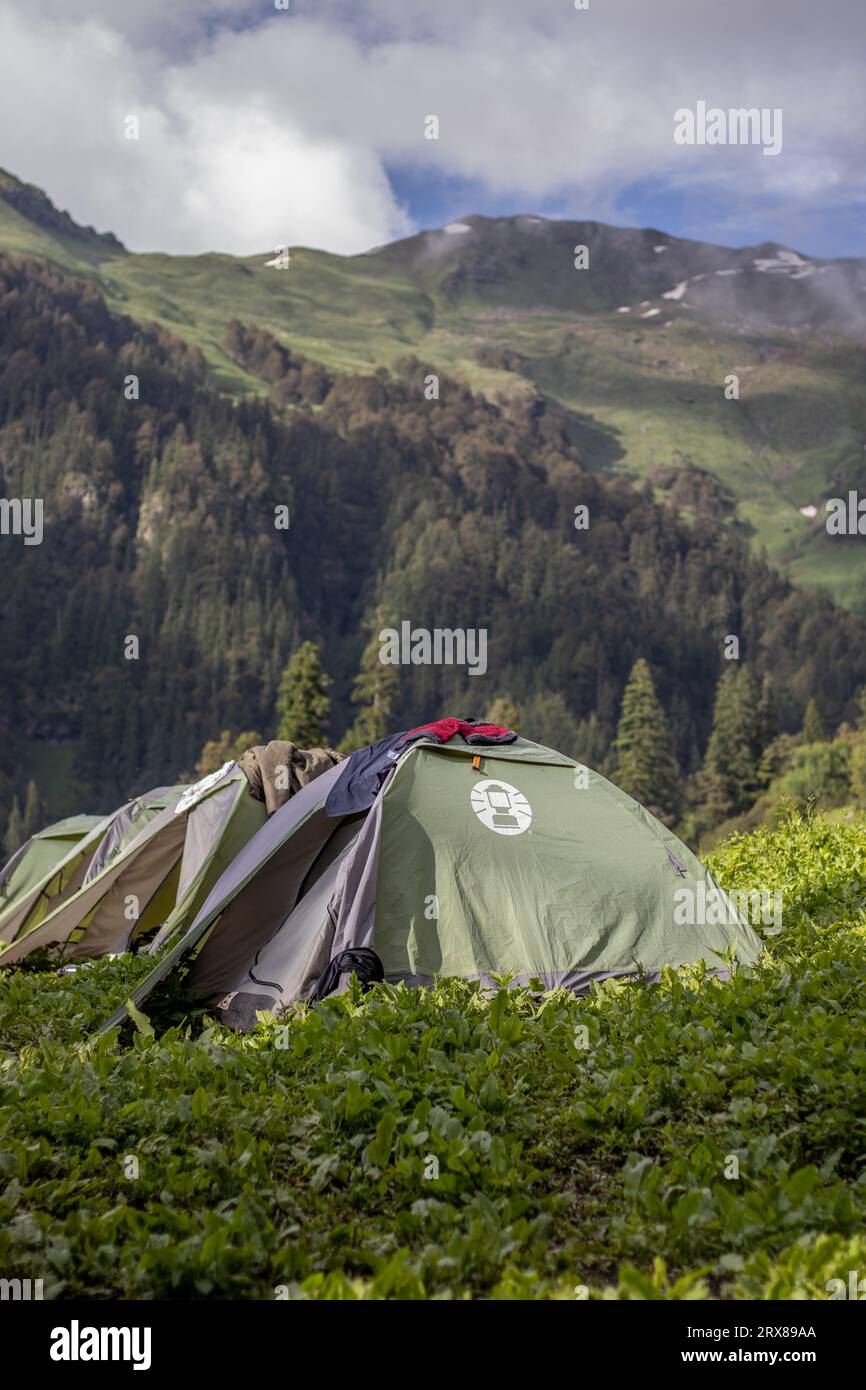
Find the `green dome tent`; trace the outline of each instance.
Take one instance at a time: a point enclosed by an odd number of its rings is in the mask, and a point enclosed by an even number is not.
[[[247,843],[211,892],[189,929],[131,996],[139,1005],[160,981],[183,961],[189,995],[210,1002],[218,1017],[233,1027],[254,1027],[258,1010],[274,1010],[342,988],[351,970],[370,963],[373,977],[419,985],[450,974],[489,983],[496,974],[584,992],[594,981],[639,975],[656,981],[664,967],[704,962],[717,974],[726,974],[732,946],[740,962],[753,962],[761,949],[759,939],[698,859],[645,809],[606,779],[564,755],[520,737],[510,744],[485,749],[456,737],[443,745],[416,741],[399,754],[369,810],[337,817],[327,815],[327,797],[345,770],[335,766],[282,807]],[[125,1017],[122,1009],[103,1025],[108,1028]]]
[[[159,788],[140,797],[134,798],[107,816],[80,815],[59,822],[34,836],[17,851],[0,875],[0,942],[19,942],[62,905],[78,894],[155,816],[181,794],[182,788]]]
[[[163,788],[138,800],[140,815],[128,815],[129,808],[122,808],[104,838],[86,872],[77,877],[76,891],[66,895],[47,915],[30,915],[0,955],[0,968],[16,963],[38,947],[62,946],[64,958],[72,960],[126,950],[130,944],[166,922],[181,929],[188,925],[206,895],[240,849],[266,820],[266,805],[254,796],[248,779],[235,762],[229,764],[195,784]]]
[[[78,815],[57,822],[29,838],[11,857],[0,871],[0,940],[3,936],[3,922],[12,923],[12,909],[26,900],[31,901],[50,885],[57,869],[83,842],[82,855],[97,844],[107,825],[107,817],[95,815]]]

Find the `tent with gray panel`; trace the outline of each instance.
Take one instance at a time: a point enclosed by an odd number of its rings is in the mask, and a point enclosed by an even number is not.
[[[171,970],[183,966],[190,998],[207,1001],[226,1024],[249,1029],[260,1011],[273,1011],[344,988],[352,969],[368,978],[423,985],[442,975],[490,982],[495,974],[585,992],[594,981],[638,976],[657,981],[662,970],[704,961],[712,972],[726,974],[732,947],[741,963],[756,960],[761,942],[691,851],[645,809],[605,778],[567,757],[526,739],[484,750],[455,737],[443,745],[415,741],[398,756],[369,810],[336,818],[327,815],[327,796],[350,763],[331,769],[282,807],[245,846],[214,887],[189,929],[132,995],[138,1005]],[[702,921],[701,902],[718,904]],[[103,1026],[110,1027],[125,1016],[122,1008]]]
[[[170,801],[184,789],[159,788],[140,797],[134,798],[107,816],[80,815],[65,819],[36,834],[20,848],[0,873],[0,941],[9,942],[20,940],[97,875]]]
[[[189,925],[210,890],[244,844],[266,822],[265,804],[254,796],[248,778],[233,761],[195,784],[164,789],[143,800],[156,813],[149,817],[122,816],[110,828],[76,890],[40,921],[28,924],[0,954],[0,967],[17,963],[37,947],[60,947],[65,960],[122,952],[144,937],[157,933],[161,942]]]

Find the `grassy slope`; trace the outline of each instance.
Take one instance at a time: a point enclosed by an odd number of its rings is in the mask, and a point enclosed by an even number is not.
[[[506,309],[470,295],[454,301],[441,293],[434,273],[397,246],[383,255],[342,258],[304,249],[292,251],[288,270],[267,269],[264,256],[241,259],[216,254],[188,257],[107,254],[103,246],[52,234],[31,224],[0,200],[0,249],[36,254],[100,282],[113,309],[141,320],[156,320],[201,349],[219,386],[236,396],[263,388],[227,358],[220,345],[230,318],[261,323],[287,345],[341,371],[389,364],[409,352],[496,396],[542,391],[573,416],[578,439],[582,421],[593,424],[586,461],[593,466],[619,466],[639,476],[684,457],[715,474],[732,493],[757,545],[801,583],[825,587],[846,604],[866,606],[866,548],[828,538],[823,526],[823,502],[829,494],[829,475],[841,461],[861,458],[866,442],[866,398],[862,386],[866,356],[863,348],[782,333],[729,333],[707,326],[681,305],[657,300],[661,315],[650,321],[608,312],[564,313],[512,303]],[[481,347],[501,347],[519,351],[529,363],[529,378],[479,366],[476,354]],[[723,381],[732,370],[740,373],[740,401],[724,400]],[[800,516],[798,507],[812,503],[820,508],[815,522]],[[598,429],[610,445],[598,450]],[[506,292],[515,298],[513,273]]]
[[[782,888],[784,929],[769,939],[766,963],[725,983],[673,973],[657,987],[608,985],[589,998],[504,992],[492,1003],[459,981],[429,991],[378,989],[314,1007],[281,1030],[273,1022],[242,1038],[217,1028],[139,1032],[122,1046],[114,1036],[82,1043],[83,1030],[123,997],[144,961],[105,961],[69,977],[32,970],[0,975],[0,1265],[7,1276],[44,1276],[47,1297],[272,1297],[280,1285],[294,1298],[471,1297],[573,1298],[582,1285],[592,1298],[827,1298],[827,1281],[864,1267],[866,1040],[866,819],[838,825],[795,818],[777,832],[761,832],[718,850],[712,865],[727,888]]]
[[[368,274],[366,258],[343,260],[301,250],[285,272],[224,257],[203,257],[188,261],[149,256],[112,262],[106,276],[112,302],[138,318],[156,317],[201,347],[224,388],[247,391],[252,385],[225,357],[219,345],[228,320],[234,316],[265,324],[282,342],[337,369],[367,368],[412,353],[494,395],[539,390],[612,436],[619,466],[639,475],[684,456],[716,475],[738,500],[740,515],[770,557],[787,566],[794,579],[827,587],[845,602],[856,602],[866,571],[866,556],[827,537],[821,515],[814,524],[799,514],[799,506],[823,504],[833,466],[863,448],[866,426],[862,350],[835,351],[819,344],[805,349],[784,335],[726,336],[690,322],[687,315],[637,324],[616,315],[571,316],[514,311],[502,316],[484,306],[440,304],[431,295],[398,280]],[[531,379],[478,366],[476,353],[481,346],[512,348],[527,358]],[[741,400],[725,401],[722,387],[727,374],[739,368]],[[763,360],[760,350],[769,345],[785,354],[781,360]]]

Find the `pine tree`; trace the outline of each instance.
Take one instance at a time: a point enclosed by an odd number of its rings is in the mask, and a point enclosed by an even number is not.
[[[624,692],[615,742],[616,764],[615,782],[625,791],[667,823],[671,823],[678,812],[680,800],[678,770],[672,747],[671,731],[665,712],[656,694],[651,671],[646,659],[640,658],[633,667]]]
[[[608,754],[610,742],[610,732],[603,729],[594,710],[590,715],[578,723],[576,738],[572,754],[577,760],[594,769],[602,771]]]
[[[717,688],[712,729],[702,773],[699,778],[703,820],[708,827],[746,810],[753,804],[760,785],[765,713],[762,707],[762,697],[757,682],[749,669],[731,666],[723,672]]]
[[[9,857],[16,852],[25,841],[27,837],[24,832],[24,820],[18,799],[14,797],[4,837],[3,846],[5,857]]]
[[[776,736],[763,750],[758,769],[758,780],[761,788],[767,788],[787,771],[801,742],[799,735],[784,733]]]
[[[378,635],[385,625],[381,612],[377,612],[369,625],[371,636],[362,654],[360,669],[353,686],[352,703],[363,705],[340,745],[340,752],[350,752],[384,738],[392,729],[393,710],[399,693],[399,677],[397,668],[391,664],[384,664],[380,659],[381,642]]]
[[[812,696],[806,706],[802,730],[802,739],[805,744],[810,744],[824,741],[826,737],[826,730],[816,699]]]
[[[276,738],[290,741],[303,748],[321,746],[324,742],[324,729],[330,717],[331,700],[328,691],[332,680],[322,669],[318,648],[314,643],[306,641],[294,652],[281,676],[277,692],[276,711],[278,722]]]
[[[777,737],[779,733],[776,705],[770,677],[765,675],[762,684],[759,715],[761,730],[761,743],[765,750]]]
[[[23,815],[23,826],[22,843],[42,828],[44,820],[44,810],[35,781],[31,779],[28,783],[26,791],[25,804]]]
[[[523,713],[523,727],[531,738],[568,756],[577,757],[578,727],[561,694],[556,691],[531,696],[525,703]]]

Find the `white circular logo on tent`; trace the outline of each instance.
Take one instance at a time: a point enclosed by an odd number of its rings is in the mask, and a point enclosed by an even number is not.
[[[473,787],[470,798],[471,807],[483,825],[499,834],[511,836],[521,834],[530,826],[532,819],[532,808],[523,794],[515,787],[499,780],[487,780],[478,783]]]

